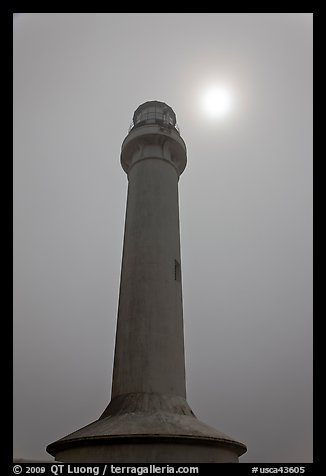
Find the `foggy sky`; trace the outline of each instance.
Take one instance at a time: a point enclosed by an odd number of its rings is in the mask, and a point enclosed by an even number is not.
[[[240,462],[312,462],[312,14],[217,14],[142,14],[52,14],[18,14],[13,21],[14,202],[14,457],[52,459],[45,451],[46,445],[98,418],[110,399],[110,393],[127,188],[127,178],[120,165],[120,149],[136,107],[148,100],[162,100],[174,109],[188,153],[188,164],[179,182],[183,293],[187,391],[187,400],[198,418],[249,446]],[[223,120],[211,120],[202,114],[198,99],[208,84],[221,81],[231,86],[236,98],[234,111]]]

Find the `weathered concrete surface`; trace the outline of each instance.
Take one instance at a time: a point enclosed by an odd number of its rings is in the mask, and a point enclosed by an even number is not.
[[[113,444],[109,446],[110,456],[108,460],[108,445],[103,445],[81,446],[65,450],[58,452],[56,460],[61,462],[78,463],[87,463],[91,462],[102,463],[130,463],[134,464],[145,463],[169,464],[212,463],[238,463],[238,459],[233,450],[221,445],[218,447],[202,445],[197,441],[194,446],[191,441],[183,442],[167,441],[160,440],[157,444],[151,440],[143,443],[129,443]]]
[[[238,462],[238,456],[245,452],[245,446],[228,436],[199,421],[195,416],[184,398],[171,395],[151,394],[128,394],[113,399],[99,420],[90,424],[60,440],[54,444],[53,449],[57,460],[68,462],[140,462],[144,463],[211,462]]]
[[[123,142],[121,152],[121,164],[127,175],[133,165],[143,159],[151,157],[169,162],[175,167],[179,175],[184,171],[187,161],[186,150],[186,146],[183,140],[179,134],[175,129],[168,128],[156,124],[152,124],[132,129]]]
[[[178,202],[178,176],[174,167],[161,160],[149,158],[138,163],[129,171],[129,182],[119,304],[112,390],[112,398],[121,394],[135,392],[160,393],[185,396],[185,381],[182,301],[181,279],[176,279],[176,267],[181,264],[180,252]]]
[[[178,180],[186,165],[186,145],[175,128],[154,124],[143,123],[130,131],[122,145],[121,163],[129,179],[117,325],[111,401],[98,420],[48,446],[47,450],[59,461],[68,462],[147,463],[179,463],[238,462],[238,457],[246,451],[245,445],[199,421],[195,416],[186,401],[182,295],[178,192]],[[150,101],[142,117],[152,117]]]

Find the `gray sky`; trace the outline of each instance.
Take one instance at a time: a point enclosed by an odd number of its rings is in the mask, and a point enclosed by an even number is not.
[[[147,100],[163,100],[174,109],[188,152],[188,164],[179,182],[187,388],[187,400],[198,418],[249,446],[241,462],[312,462],[312,14],[217,14],[142,14],[19,14],[14,18],[13,95],[14,122],[14,457],[51,459],[44,446],[98,418],[109,401],[112,370],[127,187],[127,178],[120,165],[120,149],[136,107]],[[234,107],[226,118],[212,119],[203,113],[200,98],[210,84],[226,84],[234,94]]]

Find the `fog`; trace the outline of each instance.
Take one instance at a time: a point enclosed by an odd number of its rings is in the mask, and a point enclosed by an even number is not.
[[[53,459],[45,451],[46,445],[98,418],[110,399],[110,394],[127,188],[127,178],[120,164],[120,150],[136,107],[148,100],[164,101],[173,108],[188,152],[188,164],[179,181],[184,323],[185,333],[187,400],[198,418],[249,446],[240,462],[312,462],[312,14],[159,13],[15,14],[13,22],[14,216],[14,457]],[[217,121],[204,115],[199,99],[209,84],[229,84],[235,96],[232,113]]]

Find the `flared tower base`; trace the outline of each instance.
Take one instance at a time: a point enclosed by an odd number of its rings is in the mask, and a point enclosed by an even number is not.
[[[112,400],[107,408],[98,420],[71,434],[49,445],[46,450],[54,456],[56,461],[71,463],[155,463],[159,464],[178,463],[237,463],[239,456],[246,452],[246,446],[226,435],[199,421],[195,416],[184,398],[170,395],[138,393],[121,395]]]

